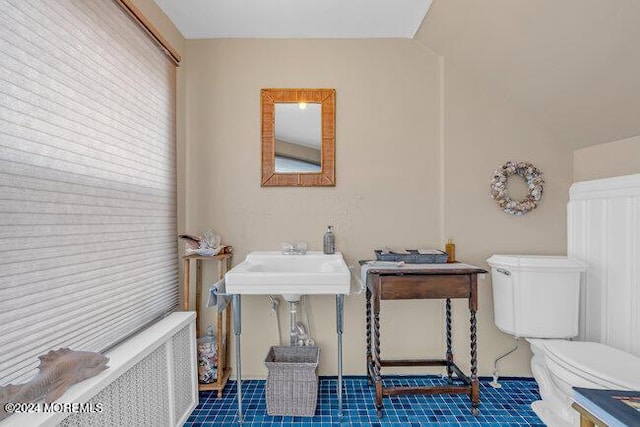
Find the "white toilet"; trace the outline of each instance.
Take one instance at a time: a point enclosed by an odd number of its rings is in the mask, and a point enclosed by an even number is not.
[[[519,337],[525,337],[530,344],[533,353],[531,368],[538,385],[542,400],[534,402],[532,407],[536,414],[549,426],[579,426],[579,415],[571,408],[572,398],[572,387],[625,390],[640,390],[640,358],[608,346],[594,342],[569,341],[578,335],[580,282],[581,275],[586,269],[586,265],[577,260],[559,256],[494,255],[487,260],[491,268],[495,324],[501,331]]]

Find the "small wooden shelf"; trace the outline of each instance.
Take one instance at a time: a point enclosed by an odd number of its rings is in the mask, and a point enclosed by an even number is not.
[[[213,260],[218,261],[218,272],[216,281],[222,278],[227,271],[231,268],[232,254],[220,254],[222,255],[211,256],[189,255],[183,257],[184,267],[183,290],[183,310],[190,311],[190,286],[191,262],[193,259],[196,263],[195,279],[196,299],[195,303],[196,319],[196,338],[201,336],[199,311],[201,306],[202,270],[202,261]],[[230,374],[229,361],[229,353],[231,336],[230,332],[231,318],[231,306],[229,305],[223,312],[217,311],[217,351],[218,357],[217,378],[215,382],[207,384],[198,384],[199,391],[206,391],[217,390],[217,396],[222,398],[222,392],[228,380]]]
[[[218,397],[222,397],[222,390],[226,384],[230,375],[230,369],[225,367],[222,371],[218,367],[219,371],[217,372],[222,372],[222,375],[219,374],[219,379],[215,382],[208,384],[198,383],[198,391],[205,391],[218,390]]]

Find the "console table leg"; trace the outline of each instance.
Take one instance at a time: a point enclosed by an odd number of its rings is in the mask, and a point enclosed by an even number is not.
[[[376,413],[378,418],[381,419],[383,415],[382,392],[382,383],[381,381],[377,381],[375,385],[376,393]]]
[[[479,386],[477,374],[477,331],[476,310],[471,309],[470,323],[471,359],[471,390],[472,410],[472,414],[477,416],[479,412],[478,405],[479,407]]]
[[[452,341],[452,326],[451,303],[451,299],[446,297],[446,304],[445,302],[446,310],[446,357],[447,363],[446,367],[448,382],[450,384],[452,384],[452,373],[453,373],[451,365],[453,364]]]
[[[374,314],[373,318],[374,322],[374,369],[376,393],[376,406],[378,418],[382,418],[382,409],[383,405],[382,400],[382,381],[381,374],[380,351],[380,333],[379,310],[379,304],[377,304],[377,311],[376,309],[376,305],[374,305]]]

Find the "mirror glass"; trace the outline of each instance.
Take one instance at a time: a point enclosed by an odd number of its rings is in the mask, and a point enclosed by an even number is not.
[[[266,88],[261,90],[261,187],[281,186],[292,186],[311,187],[336,185],[335,132],[336,89],[294,89]]]
[[[322,126],[321,103],[275,103],[275,173],[321,173],[321,158]]]

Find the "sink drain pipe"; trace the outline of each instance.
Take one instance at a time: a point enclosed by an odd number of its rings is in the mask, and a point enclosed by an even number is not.
[[[298,339],[298,332],[296,326],[297,322],[296,313],[297,315],[298,301],[289,301],[290,315],[290,346],[296,346]]]

